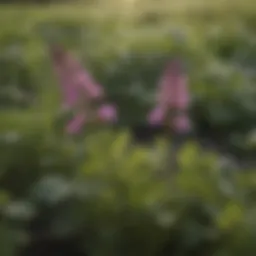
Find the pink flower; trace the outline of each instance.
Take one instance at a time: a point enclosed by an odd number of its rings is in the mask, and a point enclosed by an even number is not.
[[[178,132],[182,132],[189,129],[190,125],[190,121],[187,113],[190,101],[189,93],[187,86],[187,77],[182,70],[179,62],[175,61],[169,63],[166,68],[158,85],[157,104],[153,111],[151,111],[149,115],[148,120],[150,124],[163,124],[168,123]],[[168,121],[170,111],[174,114],[174,118],[171,114],[172,121]],[[180,116],[176,116],[175,112],[182,113]]]
[[[97,119],[103,122],[113,122],[117,120],[117,112],[115,107],[109,104],[104,104],[98,109],[93,106],[95,101],[103,101],[104,92],[103,88],[99,84],[95,82],[93,78],[86,69],[83,68],[79,61],[78,61],[70,54],[58,46],[50,48],[51,59],[52,59],[54,69],[60,84],[62,90],[63,98],[63,105],[64,109],[70,109],[75,112],[84,113],[76,115],[66,126],[66,131],[71,134],[78,133],[82,128],[84,124],[89,122],[93,122]],[[99,104],[96,102],[97,106]],[[95,112],[96,114],[92,116]]]
[[[171,125],[172,126],[174,131],[180,133],[185,133],[190,131],[191,129],[191,123],[189,118],[187,117],[189,116],[183,115],[179,115],[181,116],[177,116],[173,118]]]
[[[157,107],[151,111],[148,116],[148,122],[152,125],[158,125],[163,123],[164,121],[165,112],[162,108],[158,107]]]
[[[85,114],[79,114],[76,116],[67,124],[66,128],[66,132],[70,134],[75,134],[80,132],[82,128],[86,121],[86,119]]]
[[[56,58],[53,58],[53,67],[57,76],[58,79],[61,86],[63,99],[63,105],[66,107],[73,107],[79,99],[79,94],[75,87],[71,78],[68,71],[67,72],[67,67],[64,66],[60,58],[60,56],[53,56]]]
[[[88,98],[93,99],[97,99],[102,97],[104,93],[102,87],[93,80],[93,79],[86,70],[77,70],[77,72],[74,77],[75,81],[73,82],[76,83],[78,88],[84,89]]]
[[[104,94],[104,90],[100,85],[96,83],[87,71],[87,70],[83,68],[81,64],[70,54],[66,52],[60,47],[54,47],[50,49],[51,57],[56,74],[62,89],[63,94],[64,104],[72,107],[79,102],[85,98],[88,100],[96,99],[100,99]]]
[[[189,95],[187,85],[187,76],[183,73],[180,65],[178,62],[174,61],[174,62],[169,63],[162,77],[158,86],[159,87],[159,91],[157,101],[158,104],[164,106],[168,106],[169,108],[173,108],[181,110],[183,109],[187,109],[187,108],[189,104]]]
[[[103,122],[115,122],[117,119],[117,112],[116,108],[112,105],[108,104],[105,104],[101,106],[98,110],[98,112],[97,110],[99,120]]]

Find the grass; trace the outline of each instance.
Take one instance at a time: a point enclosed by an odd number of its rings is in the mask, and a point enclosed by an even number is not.
[[[101,0],[88,5],[83,1],[71,4],[33,5],[20,6],[16,5],[0,6],[0,22],[5,25],[0,27],[0,43],[3,53],[6,46],[20,42],[24,52],[23,56],[33,78],[33,82],[39,89],[39,101],[31,116],[40,111],[42,117],[47,116],[46,112],[54,112],[58,105],[58,99],[56,95],[56,86],[45,51],[46,41],[45,30],[48,34],[48,39],[56,36],[56,31],[63,30],[59,40],[77,53],[88,65],[100,82],[113,93],[115,98],[127,117],[131,117],[131,110],[125,110],[132,100],[136,101],[134,109],[144,108],[141,103],[145,98],[149,99],[161,71],[161,62],[155,61],[154,55],[164,56],[169,54],[171,49],[179,46],[179,41],[174,38],[176,31],[186,34],[187,38],[185,43],[182,47],[182,52],[191,62],[191,86],[195,96],[203,98],[214,112],[212,119],[224,119],[216,112],[225,113],[230,117],[235,116],[237,111],[231,111],[229,103],[223,107],[225,111],[219,111],[216,105],[226,99],[234,102],[236,95],[229,97],[233,92],[228,91],[231,87],[238,91],[241,84],[249,83],[247,78],[241,78],[240,73],[235,75],[237,67],[233,60],[225,60],[222,55],[227,49],[232,52],[242,49],[242,53],[249,48],[249,39],[252,46],[248,56],[253,56],[253,42],[255,42],[256,6],[253,0],[242,0],[191,1],[187,0],[177,1],[160,0],[156,1],[133,1]],[[130,87],[142,80],[143,89],[139,95],[128,97]],[[19,120],[17,111],[3,111],[4,119],[10,113],[14,120]],[[210,72],[215,72],[215,86],[209,86],[208,76]],[[125,60],[126,56],[133,58],[132,64],[127,66]],[[227,76],[226,89],[222,90],[224,83],[221,76]],[[116,70],[113,74],[108,70],[112,68]],[[146,115],[142,113],[138,118]]]
[[[175,1],[161,0],[157,1],[151,0],[146,0],[142,1],[136,0],[131,1],[127,0],[119,1],[121,0],[108,0],[106,1],[103,0],[99,1],[94,1],[94,4],[83,3],[83,0],[77,3],[67,4],[35,5],[8,5],[6,6],[2,5],[0,9],[1,19],[8,17],[11,18],[32,18],[39,21],[42,20],[54,18],[55,19],[70,18],[74,20],[85,20],[89,17],[93,17],[96,19],[103,19],[106,17],[117,16],[133,20],[138,18],[143,14],[150,12],[158,13],[160,15],[168,15],[169,17],[186,16],[194,18],[199,18],[209,14],[221,17],[227,17],[236,15],[238,13],[249,13],[254,14],[256,11],[256,7],[253,0],[218,0],[214,1],[194,0],[193,1],[187,0]]]

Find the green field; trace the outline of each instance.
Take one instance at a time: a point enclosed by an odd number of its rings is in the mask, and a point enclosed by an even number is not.
[[[0,256],[25,256],[58,255],[78,255],[74,250],[69,254],[66,246],[74,239],[82,243],[71,247],[80,248],[90,256],[184,256],[191,255],[202,256],[255,255],[256,226],[255,207],[256,167],[250,163],[255,157],[256,147],[256,5],[253,0],[179,1],[136,1],[94,1],[69,4],[35,5],[0,5],[0,234]],[[188,74],[192,100],[191,115],[196,131],[227,149],[228,153],[248,163],[240,170],[220,152],[209,152],[202,148],[198,140],[189,141],[175,154],[181,170],[176,174],[170,165],[170,141],[159,140],[151,148],[140,145],[131,145],[127,131],[133,126],[144,121],[145,116],[153,105],[156,86],[166,61],[176,56],[184,62]],[[118,124],[115,130],[98,127],[88,128],[84,134],[77,137],[70,137],[62,132],[63,125],[58,118],[61,101],[58,84],[54,75],[47,50],[50,43],[61,44],[76,55],[105,89],[111,101],[118,105],[120,115]],[[65,239],[56,252],[52,252],[48,240]],[[25,248],[32,251],[19,254]],[[35,239],[42,240],[41,244],[36,244]],[[32,223],[36,228],[30,230]],[[41,233],[48,239],[43,240]]]

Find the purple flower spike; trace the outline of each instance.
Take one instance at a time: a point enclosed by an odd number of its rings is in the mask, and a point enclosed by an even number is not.
[[[103,105],[99,108],[97,114],[98,112],[98,117],[100,121],[105,122],[113,122],[117,121],[117,111],[115,107],[113,105],[109,104],[105,104]]]
[[[86,92],[88,98],[93,99],[97,99],[101,98],[104,94],[103,88],[92,79],[92,78],[86,70],[78,70],[75,79],[76,79],[75,82],[78,86],[79,87],[83,88]]]
[[[88,71],[83,68],[79,61],[74,58],[70,53],[66,52],[60,47],[54,47],[50,49],[51,56],[56,74],[62,89],[63,93],[64,101],[64,105],[68,105],[72,107],[77,104],[82,100],[86,99],[87,100],[95,99],[99,99],[103,97],[104,91],[102,87],[94,81],[94,79],[90,75]]]
[[[187,109],[187,108],[189,104],[189,95],[187,85],[187,77],[185,73],[183,71],[179,62],[175,61],[169,63],[162,77],[158,86],[158,91],[159,89],[157,103],[162,106],[168,106],[168,108],[174,108],[180,110]]]
[[[184,132],[190,130],[190,122],[189,117],[187,113],[190,101],[190,97],[187,86],[187,77],[178,61],[174,61],[168,64],[162,76],[158,85],[157,105],[154,109],[149,115],[148,120],[150,124],[162,124],[169,123],[172,128],[177,132]],[[169,115],[169,113],[173,113],[175,115]],[[170,118],[173,120],[166,120]]]
[[[152,125],[156,125],[163,124],[165,115],[165,113],[163,109],[159,107],[157,107],[151,111],[148,116],[148,122]]]
[[[76,134],[80,132],[82,128],[86,121],[86,119],[85,114],[79,114],[73,118],[67,125],[66,128],[66,132],[70,134]]]
[[[56,51],[52,50],[52,55],[53,67],[55,71],[57,77],[61,86],[63,98],[63,104],[65,108],[70,108],[74,106],[79,99],[79,94],[75,87],[74,86],[66,65],[65,64],[64,56],[63,55],[64,53],[60,51],[54,52]]]
[[[169,99],[170,107],[174,108],[180,111],[181,110],[187,110],[190,102],[190,97],[188,89],[187,81],[187,77],[186,75],[183,71],[179,63],[175,62],[169,64],[166,71],[169,76],[169,88],[167,88],[166,93],[169,92]]]
[[[191,129],[191,123],[189,117],[185,115],[180,115],[182,116],[176,116],[173,120],[171,124],[171,125],[173,128],[175,132],[180,133],[186,133],[190,131]]]
[[[102,105],[100,108],[95,110],[95,99],[96,101],[96,105],[104,99],[104,90],[99,84],[95,82],[93,78],[86,69],[84,69],[79,61],[74,58],[71,54],[67,52],[60,46],[50,47],[50,54],[55,72],[60,84],[63,96],[63,108],[66,110],[71,110],[74,112],[84,113],[76,115],[67,125],[66,128],[67,133],[72,134],[79,133],[85,123],[92,122],[99,120],[102,122],[113,122],[117,120],[117,112],[115,107],[109,104]]]

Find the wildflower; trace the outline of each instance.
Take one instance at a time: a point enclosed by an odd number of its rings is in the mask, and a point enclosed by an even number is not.
[[[98,119],[103,122],[112,122],[117,120],[117,113],[116,109],[113,105],[109,104],[103,104],[98,110],[97,115],[98,113]]]
[[[117,110],[113,105],[104,103],[104,98],[105,94],[103,89],[93,78],[89,73],[71,54],[66,52],[60,47],[55,46],[50,49],[50,53],[54,69],[61,87],[63,96],[63,108],[72,110],[75,114],[74,118],[69,122],[66,128],[66,131],[71,134],[78,133],[86,123],[98,121],[107,123],[116,121],[117,117]]]
[[[188,110],[190,99],[188,90],[187,85],[187,76],[182,71],[180,63],[176,61],[174,61],[168,64],[162,76],[158,85],[157,106],[149,113],[148,118],[149,123],[153,125],[157,125],[161,124],[170,126],[175,132],[182,133],[190,130],[191,126],[190,120],[188,114]]]
[[[81,114],[77,114],[67,125],[66,128],[66,132],[70,134],[75,134],[80,132],[86,121],[86,117],[84,113],[79,113]]]

